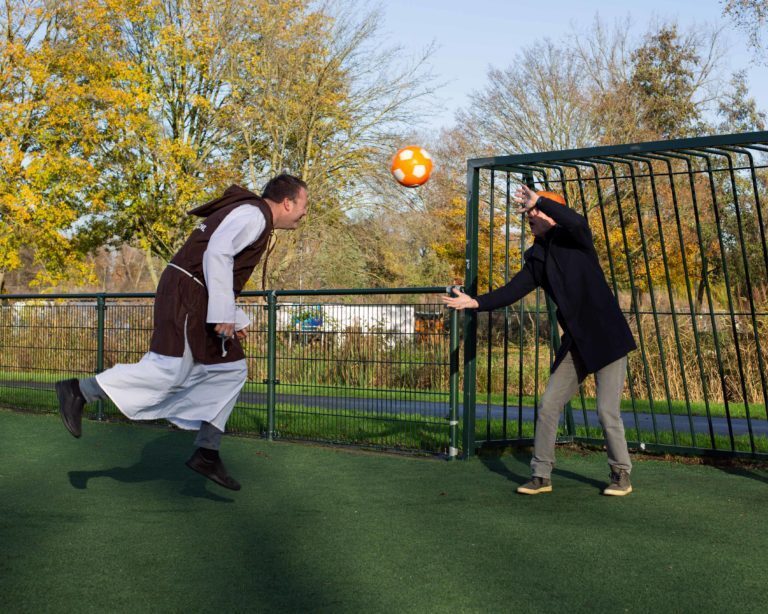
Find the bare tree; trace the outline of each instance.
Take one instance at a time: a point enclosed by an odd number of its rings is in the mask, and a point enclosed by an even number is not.
[[[764,57],[766,26],[768,22],[768,2],[764,0],[721,0],[724,15],[730,17],[737,27],[746,33],[753,51],[753,56],[756,62],[766,64],[766,57]]]
[[[311,197],[310,211],[300,231],[279,239],[270,266],[270,278],[281,277],[283,281],[299,279],[307,254],[313,252],[316,262],[329,261],[325,251],[339,252],[339,242],[354,252],[354,234],[344,231],[348,213],[367,205],[366,182],[381,162],[382,152],[390,147],[419,104],[435,87],[424,63],[431,49],[404,65],[401,50],[379,47],[380,12],[361,9],[360,2],[346,1],[316,5],[306,2],[293,2],[289,28],[285,26],[284,2],[260,2],[258,38],[242,40],[229,68],[234,101],[229,114],[236,164],[240,165],[249,184],[259,187],[270,175],[283,171],[293,172],[308,181]],[[315,237],[336,235],[336,245],[320,246]]]
[[[489,68],[488,84],[482,91],[473,93],[469,108],[458,113],[456,122],[467,126],[477,138],[498,153],[511,153],[574,148],[594,142],[596,135],[585,96],[588,75],[572,50],[546,39],[522,50],[507,68]]]

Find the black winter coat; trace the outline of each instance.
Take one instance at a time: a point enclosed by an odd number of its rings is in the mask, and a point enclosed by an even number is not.
[[[542,197],[536,202],[539,209],[557,223],[544,237],[535,239],[534,244],[524,253],[525,265],[506,285],[491,292],[477,297],[480,311],[488,311],[513,304],[538,287],[542,288],[557,306],[557,319],[564,333],[552,368],[553,372],[570,350],[575,358],[580,380],[624,356],[636,348],[634,338],[602,271],[586,219],[566,206]]]

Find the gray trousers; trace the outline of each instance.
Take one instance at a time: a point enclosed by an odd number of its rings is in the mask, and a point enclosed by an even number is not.
[[[550,377],[539,407],[535,433],[534,454],[531,462],[532,476],[550,479],[555,462],[555,445],[558,425],[564,405],[575,395],[579,388],[578,376],[570,351]],[[620,400],[625,381],[627,360],[626,356],[595,372],[597,391],[597,407],[598,417],[603,430],[607,448],[608,462],[612,469],[623,469],[630,473],[632,466],[627,447],[624,428],[620,413]]]
[[[223,432],[208,422],[202,422],[195,441],[195,446],[219,451]],[[93,402],[99,399],[108,400],[109,397],[99,384],[95,377],[78,380],[81,392],[88,403]]]

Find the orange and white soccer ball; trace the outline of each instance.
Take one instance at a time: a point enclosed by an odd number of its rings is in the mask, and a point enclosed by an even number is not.
[[[406,187],[417,187],[424,184],[430,177],[433,166],[430,154],[424,148],[417,146],[407,146],[397,151],[392,160],[391,167],[391,171],[395,179],[402,185]]]

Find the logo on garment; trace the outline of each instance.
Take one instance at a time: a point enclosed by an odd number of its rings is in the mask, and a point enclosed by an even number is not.
[[[203,222],[196,227],[196,228],[202,232],[205,232],[206,228],[206,226]]]

